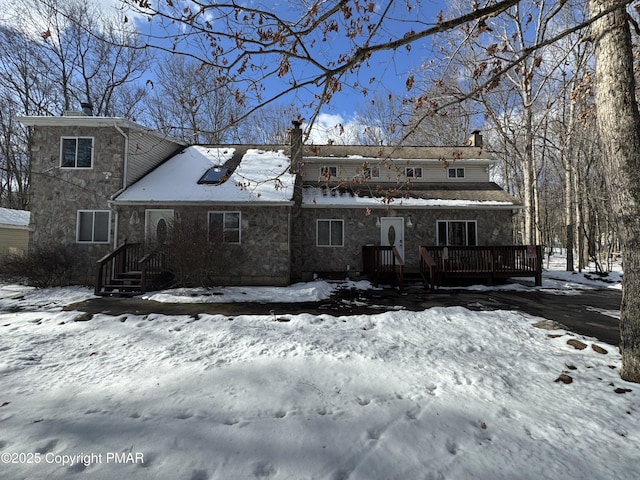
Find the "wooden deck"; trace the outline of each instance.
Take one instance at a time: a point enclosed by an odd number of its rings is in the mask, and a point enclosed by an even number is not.
[[[531,246],[521,245],[511,245],[507,246],[465,246],[455,247],[421,246],[419,251],[420,257],[420,271],[425,284],[429,284],[432,289],[437,285],[442,285],[458,280],[482,279],[490,284],[510,278],[517,277],[534,277],[536,287],[542,285],[542,247],[538,245]]]

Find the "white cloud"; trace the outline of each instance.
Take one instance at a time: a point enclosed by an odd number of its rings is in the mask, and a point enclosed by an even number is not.
[[[333,114],[321,113],[316,120],[311,129],[310,135],[307,143],[314,144],[327,144],[331,143],[345,145],[361,143],[360,138],[365,126],[358,122],[356,117],[347,120],[341,114]]]

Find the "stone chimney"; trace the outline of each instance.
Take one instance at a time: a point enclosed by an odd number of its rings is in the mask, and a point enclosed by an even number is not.
[[[479,130],[474,130],[476,131],[473,131],[469,141],[470,146],[475,147],[482,147],[483,145],[483,139],[481,134]]]
[[[293,127],[291,131],[291,135],[290,139],[291,143],[291,158],[290,173],[295,174],[299,173],[303,158],[303,147],[301,123],[299,120],[292,121]]]
[[[293,127],[290,134],[291,148],[291,162],[289,172],[295,176],[293,199],[296,206],[301,206],[302,200],[302,177],[300,173],[303,161],[303,139],[300,119],[292,121]]]
[[[83,115],[88,116],[93,116],[93,106],[91,103],[87,102],[82,102],[81,105]]]

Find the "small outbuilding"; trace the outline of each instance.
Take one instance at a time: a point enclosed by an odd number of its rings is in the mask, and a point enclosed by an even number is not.
[[[0,208],[0,258],[10,254],[18,254],[23,255],[27,253],[28,248],[29,232],[30,212],[28,211],[4,208]]]

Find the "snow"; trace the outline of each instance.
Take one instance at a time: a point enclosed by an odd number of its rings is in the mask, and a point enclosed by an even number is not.
[[[389,200],[384,197],[367,196],[365,195],[361,196],[345,192],[334,191],[336,194],[328,193],[326,189],[320,188],[305,188],[303,191],[303,204],[310,205],[328,206],[333,205],[372,206],[389,206]],[[391,204],[396,206],[411,207],[454,207],[458,208],[467,207],[476,207],[480,206],[487,207],[514,207],[515,202],[468,200],[425,199],[410,197],[404,197],[402,198],[392,199]]]
[[[0,225],[16,227],[28,227],[30,219],[30,212],[28,211],[19,210],[3,208],[0,208]]]
[[[637,453],[640,446],[640,389],[620,379],[618,348],[565,331],[536,328],[541,319],[513,311],[471,311],[461,307],[432,308],[419,312],[399,310],[369,315],[342,316],[302,314],[226,315],[98,314],[91,317],[64,306],[93,296],[88,288],[39,289],[0,283],[0,455],[2,478],[41,479],[89,478],[94,479],[369,479],[637,479],[640,475]],[[339,284],[319,281],[282,288],[201,290],[156,292],[169,298],[294,301],[326,298],[336,288],[373,288],[365,282]],[[569,274],[571,282],[563,281],[564,273],[549,269],[539,290],[551,294],[610,285],[587,278],[592,274]],[[579,340],[588,347],[578,351],[567,341]]]
[[[243,202],[268,203],[290,203],[293,194],[294,176],[288,172],[291,160],[281,151],[267,151],[255,149],[248,149],[235,171],[224,183],[216,185],[197,183],[209,168],[223,164],[232,157],[235,150],[231,148],[216,148],[200,146],[191,146],[161,165],[130,187],[117,197],[116,203],[187,202],[230,203]]]

